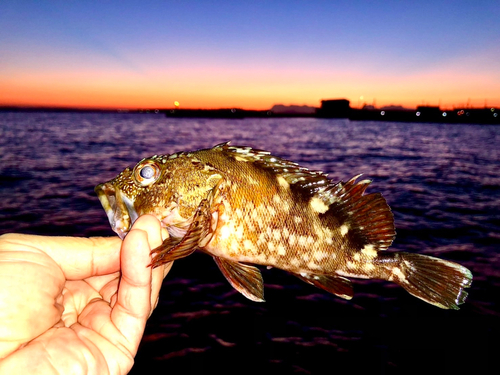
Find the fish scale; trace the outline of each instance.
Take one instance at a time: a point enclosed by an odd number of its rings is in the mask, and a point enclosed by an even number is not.
[[[299,252],[297,248],[309,245],[314,245],[318,237],[307,232],[307,228],[302,228],[292,220],[286,220],[290,212],[279,205],[286,197],[275,198],[280,196],[280,187],[276,186],[276,192],[271,199],[267,199],[267,203],[262,203],[258,206],[251,200],[232,202],[226,202],[230,207],[241,206],[244,210],[236,209],[236,213],[227,220],[231,223],[236,223],[237,227],[242,226],[243,230],[241,235],[231,236],[226,239],[221,240],[216,236],[210,246],[212,248],[236,248],[242,250],[234,255],[233,259],[237,261],[250,261],[257,264],[262,264],[297,272],[301,270],[309,260],[308,252]],[[255,226],[265,229],[259,239],[255,234]],[[241,197],[237,189],[232,196]],[[299,216],[298,212],[292,213],[292,215]],[[296,239],[289,243],[290,237]]]
[[[154,214],[171,235],[153,253],[152,267],[185,257],[198,250],[211,255],[230,284],[250,300],[264,301],[263,280],[257,265],[273,267],[287,271],[304,281],[343,298],[350,299],[354,294],[348,277],[381,279],[397,283],[413,295],[438,307],[457,309],[467,296],[465,289],[471,285],[472,275],[469,270],[453,262],[413,253],[384,251],[393,243],[395,233],[393,215],[386,201],[380,193],[365,194],[370,180],[359,180],[359,174],[346,182],[333,183],[323,172],[311,171],[293,162],[277,157],[266,151],[223,143],[212,148],[168,155],[156,155],[142,160],[133,168],[127,168],[115,178],[96,187],[96,192],[107,214],[113,229],[123,238],[130,229],[135,219],[143,214]]]

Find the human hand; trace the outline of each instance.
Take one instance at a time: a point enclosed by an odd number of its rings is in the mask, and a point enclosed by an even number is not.
[[[148,266],[151,261],[150,251],[162,243],[162,233],[159,221],[152,216],[144,215],[137,220],[123,242],[117,237],[101,238],[53,237],[13,234],[0,235],[0,374],[26,373],[49,374],[125,374],[130,371],[148,318],[156,306],[159,292],[164,277],[170,269],[172,263],[153,269]]]

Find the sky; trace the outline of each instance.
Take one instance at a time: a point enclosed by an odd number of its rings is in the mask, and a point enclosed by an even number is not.
[[[0,105],[118,108],[172,108],[177,100],[181,108],[223,108],[270,109],[274,104],[320,106],[320,100],[342,98],[350,99],[352,107],[398,105],[413,108],[419,105],[438,105],[444,108],[468,105],[474,107],[500,107],[500,4],[499,0],[415,1],[314,1],[182,1],[56,1],[0,0]]]

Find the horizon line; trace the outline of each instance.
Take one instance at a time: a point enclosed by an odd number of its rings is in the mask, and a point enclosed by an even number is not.
[[[321,109],[321,106],[317,106],[294,104],[284,104],[278,103],[266,109],[251,109],[237,106],[209,107],[204,108],[200,107],[190,107],[183,108],[179,106],[168,107],[112,106],[89,106],[81,105],[77,106],[67,105],[47,105],[25,104],[0,104],[0,110],[42,110],[91,111],[124,111],[152,111],[165,112],[174,110],[189,111],[206,111],[229,110],[233,109],[243,111],[263,112],[270,111],[277,106],[281,106],[287,108],[300,107],[302,108]],[[440,105],[420,104],[414,107],[406,107],[402,105],[396,104],[383,105],[378,107],[364,102],[361,107],[349,107],[353,110],[385,110],[389,109],[400,110],[407,110],[409,111],[416,110],[420,107],[437,108],[441,110],[468,109],[496,109],[498,106],[490,106],[485,103],[482,107],[476,107],[468,105],[453,105],[450,107],[441,107]],[[325,101],[334,100],[345,100],[344,99],[325,99]]]

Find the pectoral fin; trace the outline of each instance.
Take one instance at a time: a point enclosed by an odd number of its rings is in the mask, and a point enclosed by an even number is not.
[[[236,262],[231,261],[217,257],[213,257],[216,263],[223,274],[232,286],[250,300],[258,302],[264,302],[263,280],[260,271],[255,267]]]
[[[347,279],[343,277],[338,276],[324,275],[302,274],[293,274],[300,279],[308,283],[340,297],[348,300],[353,297],[353,290],[351,282]]]
[[[151,265],[155,267],[168,262],[185,257],[193,253],[198,248],[200,241],[205,240],[207,237],[212,235],[212,216],[210,209],[211,200],[207,199],[203,199],[194,214],[193,219],[183,238],[173,237],[169,237],[157,248],[152,251],[153,257]]]

